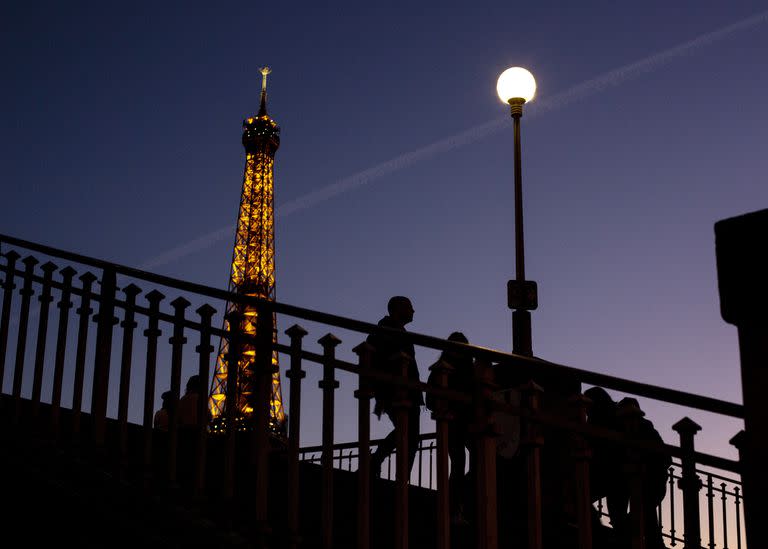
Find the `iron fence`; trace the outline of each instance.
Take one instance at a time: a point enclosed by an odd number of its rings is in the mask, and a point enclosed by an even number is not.
[[[696,473],[701,480],[699,502],[706,518],[701,528],[701,546],[710,549],[742,549],[746,547],[744,531],[743,500],[741,483],[738,479],[703,469],[697,469]],[[681,465],[677,460],[668,471],[666,496],[657,510],[659,523],[668,547],[674,547],[684,544],[685,540],[681,535],[684,529],[682,514]],[[436,490],[435,475],[436,437],[434,433],[421,435],[416,460],[409,481],[409,485],[431,490]],[[351,472],[357,472],[359,452],[357,443],[352,442],[333,445],[333,461],[335,469]],[[319,464],[321,459],[322,446],[313,446],[300,449],[300,459],[305,462]],[[593,504],[604,525],[611,525],[604,497]],[[394,479],[394,463],[393,454],[384,461],[381,478],[390,481]],[[375,448],[383,439],[371,440],[371,449]]]
[[[128,467],[130,453],[137,450],[147,484],[154,482],[153,417],[161,388],[169,387],[175,403],[180,397],[183,377],[197,373],[206,387],[210,378],[214,338],[225,338],[229,344],[227,387],[237,387],[237,366],[244,343],[267,352],[256,353],[252,426],[244,438],[231,428],[226,433],[216,469],[218,493],[224,506],[231,504],[238,483],[251,481],[255,543],[262,546],[270,536],[270,459],[274,444],[269,433],[269,403],[273,371],[272,350],[276,349],[291,365],[283,370],[290,386],[288,435],[284,443],[287,536],[280,537],[291,548],[299,547],[302,528],[299,464],[304,365],[319,365],[322,443],[316,456],[303,449],[305,461],[320,463],[321,547],[334,545],[334,469],[354,468],[363,479],[370,477],[370,434],[372,383],[390,385],[404,405],[395,411],[397,450],[385,469],[395,484],[393,548],[407,548],[409,483],[433,489],[436,509],[433,540],[439,549],[451,546],[448,504],[447,403],[461,404],[472,409],[474,446],[477,458],[475,544],[480,549],[496,549],[496,437],[490,417],[495,413],[517,418],[520,424],[520,451],[527,474],[526,503],[528,547],[543,548],[542,510],[550,497],[541,488],[542,463],[557,453],[572,468],[570,488],[581,549],[592,547],[588,440],[600,438],[619,444],[634,452],[661,452],[678,458],[677,473],[670,473],[672,510],[667,531],[670,543],[696,547],[701,537],[714,549],[719,538],[724,549],[742,544],[741,487],[730,479],[703,472],[701,466],[739,474],[740,462],[694,450],[694,436],[700,428],[686,418],[677,423],[680,445],[650,443],[586,423],[586,401],[575,392],[567,410],[541,405],[542,389],[534,380],[568,380],[575,384],[597,385],[620,392],[740,419],[745,413],[739,404],[424,335],[389,329],[343,317],[228,292],[0,235],[0,252],[5,260],[0,323],[0,390],[11,389],[7,422],[41,419],[41,402],[51,411],[39,430],[54,439],[87,437],[94,448],[105,448],[107,420],[117,425],[118,468]],[[285,331],[290,341],[273,343],[273,311],[285,326],[293,319],[320,325],[320,329],[351,332],[355,344],[375,333],[438,352],[449,351],[471,358],[475,365],[473,385],[465,390],[449,390],[445,375],[437,386],[407,379],[409,356],[395,356],[390,374],[372,368],[373,349],[365,341],[354,348],[355,362],[336,356],[343,342],[330,332],[319,338],[320,353],[304,348],[305,329],[295,324]],[[415,478],[408,475],[407,391],[424,391],[437,401],[434,438],[422,437]],[[336,444],[335,396],[342,376],[356,388],[358,440],[345,448]],[[204,398],[197,398],[198,419],[191,431],[194,444],[192,475],[193,494],[200,498],[206,491],[206,460],[211,441]],[[178,409],[170,406],[163,482],[175,482],[178,477],[180,432]],[[370,484],[357,482],[357,547],[370,547]],[[259,325],[255,336],[241,332],[237,316],[227,318],[231,330],[220,329],[228,301],[256,308]],[[493,374],[512,371],[521,382],[519,403],[496,398]],[[642,507],[642,476],[632,475],[632,509]],[[702,492],[707,499],[707,539],[698,523]],[[246,478],[235,464],[240,451],[250,454]],[[48,329],[53,301],[57,308],[55,333]],[[138,437],[129,437],[129,424],[138,417]],[[642,537],[644,525],[634,522],[633,538]],[[728,499],[733,498],[737,520],[730,520]],[[228,425],[236,424],[234,407],[229,407]],[[677,508],[681,504],[685,518],[682,531]],[[705,490],[695,481],[704,474]],[[193,344],[193,361],[185,360]]]

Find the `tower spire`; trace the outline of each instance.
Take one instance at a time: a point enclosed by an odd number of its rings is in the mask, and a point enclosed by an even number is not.
[[[270,67],[266,66],[259,69],[259,70],[262,75],[262,87],[260,99],[260,106],[258,116],[263,116],[267,114],[266,107],[266,100],[267,94],[266,90],[267,84],[267,77],[272,71]]]

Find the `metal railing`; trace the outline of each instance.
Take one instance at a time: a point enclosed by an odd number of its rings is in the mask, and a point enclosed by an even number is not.
[[[448,507],[447,403],[459,403],[472,409],[478,468],[475,474],[478,506],[474,515],[477,548],[497,548],[495,435],[488,418],[496,412],[518,417],[522,428],[521,454],[527,471],[526,504],[529,548],[543,547],[542,510],[548,496],[541,491],[542,468],[550,441],[567,444],[574,482],[572,490],[580,548],[591,548],[588,439],[603,438],[637,452],[661,452],[676,457],[680,462],[686,545],[693,547],[701,535],[697,516],[701,488],[693,481],[700,466],[738,473],[741,465],[736,461],[694,450],[694,436],[699,428],[689,420],[678,421],[680,446],[649,443],[586,424],[586,402],[576,397],[569,412],[541,406],[542,389],[532,382],[522,384],[520,406],[494,399],[493,372],[514,372],[521,380],[566,379],[730,417],[743,418],[743,406],[730,402],[415,333],[387,329],[366,322],[236,294],[103,261],[0,234],[3,282],[0,316],[0,390],[11,387],[9,422],[17,425],[25,414],[39,419],[42,402],[51,410],[40,430],[55,439],[88,437],[94,447],[104,449],[107,420],[115,422],[119,435],[116,449],[119,467],[128,467],[131,451],[139,453],[145,482],[153,484],[153,416],[160,391],[166,382],[175,401],[179,400],[183,376],[197,373],[206,387],[211,374],[212,338],[227,338],[230,347],[227,387],[236,387],[240,351],[245,343],[267,352],[257,353],[253,371],[254,392],[252,426],[244,442],[234,429],[228,431],[217,458],[217,494],[222,506],[232,505],[240,482],[251,482],[255,543],[263,546],[272,534],[268,477],[270,473],[269,399],[272,374],[272,311],[284,326],[291,319],[320,324],[326,330],[351,332],[355,344],[375,333],[439,352],[450,351],[473,359],[475,378],[468,391],[449,390],[444,375],[438,387],[407,378],[408,356],[395,357],[393,374],[372,368],[373,349],[365,341],[355,346],[355,363],[336,357],[342,341],[330,332],[318,339],[320,354],[303,348],[307,331],[297,324],[285,331],[290,341],[273,346],[291,363],[284,372],[289,384],[289,426],[285,449],[287,506],[281,512],[288,533],[280,538],[290,547],[299,547],[302,528],[299,464],[304,365],[316,364],[321,375],[322,441],[319,460],[322,471],[320,546],[332,547],[334,538],[334,463],[351,464],[353,454],[335,454],[335,397],[340,377],[353,380],[357,402],[358,439],[355,444],[359,475],[370,476],[370,428],[372,383],[388,385],[399,394],[403,407],[394,410],[398,448],[392,463],[395,484],[393,548],[408,547],[408,444],[407,391],[421,391],[434,395],[436,434],[420,453],[429,452],[428,472],[416,469],[435,491],[435,547],[449,548],[451,534]],[[206,494],[207,453],[212,438],[207,428],[204,397],[198,399],[198,423],[193,427],[192,489],[197,498]],[[175,482],[178,478],[180,429],[178,411],[171,406],[163,482]],[[357,547],[370,547],[370,484],[357,482]],[[221,329],[226,302],[246,304],[258,310],[257,336],[243,334],[236,313],[227,319],[232,331]],[[642,477],[633,476],[631,507],[642,507]],[[249,454],[249,474],[242,478],[237,457],[242,450]],[[135,441],[128,436],[129,422],[139,417],[140,435]],[[50,306],[56,300],[57,333],[49,332]],[[643,524],[633,524],[633,537],[642,536]],[[735,488],[720,494],[742,500]],[[193,345],[193,366],[183,359]],[[713,508],[717,487],[712,484],[710,501]],[[159,336],[170,333],[167,346]],[[679,528],[670,536],[677,543]],[[40,307],[32,307],[35,294]],[[195,316],[186,314],[195,305]],[[741,532],[741,518],[734,526]]]
[[[435,433],[420,435],[419,445],[414,463],[414,468],[411,473],[408,481],[408,485],[432,490],[436,489],[436,474],[435,461],[437,444]],[[336,444],[333,448],[333,463],[335,469],[344,471],[357,472],[359,461],[359,446],[357,442]],[[299,458],[302,462],[320,464],[322,457],[322,446],[301,447]],[[385,480],[395,480],[395,452],[384,458],[381,471],[381,478]],[[376,448],[383,439],[370,440],[371,449]]]
[[[698,468],[696,472],[702,483],[699,495],[699,506],[706,509],[705,518],[701,533],[701,546],[710,549],[741,549],[747,546],[744,533],[744,518],[742,510],[743,500],[741,482],[731,477]],[[682,535],[685,528],[682,509],[681,466],[680,462],[675,462],[668,472],[666,496],[657,510],[659,524],[668,547],[675,547],[686,544]],[[605,500],[601,499],[594,505],[606,525],[610,523],[605,507]]]
[[[741,482],[734,478],[698,468],[696,472],[701,481],[699,500],[702,509],[706,509],[702,535],[701,546],[710,549],[741,549],[746,547],[744,532],[743,499]],[[684,539],[681,535],[684,529],[682,514],[681,464],[678,459],[668,471],[666,496],[657,509],[659,523],[668,547],[674,547],[684,544]],[[431,433],[421,435],[416,460],[409,481],[409,485],[431,490],[436,490],[435,474],[436,434]],[[335,469],[356,473],[358,466],[358,443],[352,442],[333,445],[333,463]],[[300,449],[300,460],[307,463],[321,464],[322,446],[309,446]],[[381,478],[385,480],[394,480],[394,453],[384,461]],[[609,526],[611,522],[602,498],[593,504],[604,525]],[[371,440],[371,448],[376,447],[383,439]]]

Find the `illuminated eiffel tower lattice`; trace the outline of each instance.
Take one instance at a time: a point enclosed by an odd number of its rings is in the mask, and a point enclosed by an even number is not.
[[[275,300],[274,197],[274,155],[279,146],[279,128],[274,120],[267,114],[266,105],[267,96],[266,91],[267,76],[271,71],[267,66],[259,70],[262,75],[262,89],[258,114],[243,121],[243,133],[242,140],[246,155],[242,190],[238,215],[229,286],[229,292]],[[227,362],[228,344],[226,338],[221,338],[209,400],[209,409],[213,419],[212,426],[216,429],[220,426],[226,410],[231,403],[227,402]],[[236,418],[241,419],[247,418],[252,414],[251,399],[251,373],[257,350],[253,345],[245,344],[239,363]],[[281,431],[285,418],[282,400],[279,369],[275,368],[272,381],[270,429],[274,431]],[[239,306],[244,319],[243,332],[250,335],[256,335],[256,308],[227,303],[227,314]],[[276,351],[272,354],[273,365],[278,366],[278,355]],[[276,327],[272,336],[276,342]],[[227,320],[223,328],[228,329]]]

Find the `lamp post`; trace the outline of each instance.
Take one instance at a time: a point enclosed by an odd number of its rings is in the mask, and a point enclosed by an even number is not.
[[[513,353],[532,357],[531,310],[537,309],[537,283],[525,280],[522,192],[520,121],[523,111],[523,105],[533,99],[536,89],[535,79],[529,71],[520,67],[513,67],[504,71],[499,77],[497,83],[497,92],[500,99],[510,106],[510,111],[514,126],[514,191],[515,213],[515,258],[516,270],[515,279],[508,282],[508,307],[513,310]]]
[[[497,83],[497,91],[501,100],[509,105],[514,127],[515,253],[516,261],[515,279],[508,282],[508,305],[513,311],[513,353],[524,356],[532,356],[531,311],[537,308],[537,286],[535,282],[526,280],[524,256],[522,185],[520,123],[524,105],[532,100],[536,91],[535,79],[527,69],[514,67],[502,72]],[[540,528],[542,523],[548,525],[545,532],[530,527],[529,532],[541,547],[541,537],[535,538],[537,533],[553,540],[571,529],[566,524],[569,511],[566,501],[574,501],[569,492],[573,477],[573,464],[570,458],[570,441],[564,432],[548,426],[542,426],[538,433],[546,442],[548,450],[542,454],[530,470],[538,470],[538,475],[529,473],[529,480],[538,481],[540,489],[539,507],[531,505],[534,515],[529,517]],[[520,374],[532,380],[541,401],[541,410],[556,417],[566,418],[570,412],[568,404],[570,397],[582,393],[579,381],[568,374],[548,374],[534,366],[525,370],[504,368],[497,370],[502,386],[515,388],[526,381]],[[532,441],[530,456],[535,456],[537,447]],[[536,494],[538,490],[532,489],[530,494]],[[588,537],[583,527],[581,534]]]

